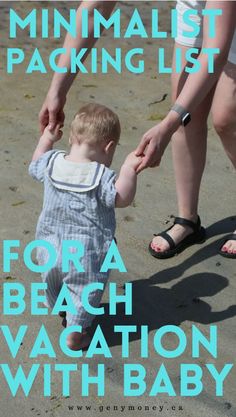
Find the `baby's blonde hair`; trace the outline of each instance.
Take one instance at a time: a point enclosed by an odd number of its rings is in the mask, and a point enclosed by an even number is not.
[[[86,105],[79,109],[73,120],[71,125],[70,138],[70,144],[78,142],[86,142],[92,144],[100,143],[104,141],[108,143],[111,139],[118,143],[120,136],[120,131],[121,131],[119,119],[117,115],[111,110],[105,106],[100,104],[95,103],[91,103]]]

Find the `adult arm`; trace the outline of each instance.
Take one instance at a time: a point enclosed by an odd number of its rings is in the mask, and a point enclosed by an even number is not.
[[[222,16],[216,17],[216,23],[217,33],[215,38],[208,37],[208,19],[204,16],[203,27],[203,43],[202,48],[220,48],[220,53],[214,57],[214,73],[208,74],[208,59],[201,49],[198,59],[201,69],[196,73],[189,74],[182,90],[178,97],[176,102],[191,113],[193,112],[207,95],[219,78],[227,59],[235,28],[236,22],[236,5],[234,1],[211,1],[207,0],[206,9],[222,9]],[[138,172],[148,167],[158,166],[165,149],[169,142],[173,133],[178,129],[181,121],[179,115],[175,111],[170,111],[162,122],[152,128],[144,134],[136,151],[136,155],[141,155],[145,152],[145,156],[138,168]]]
[[[58,122],[62,127],[64,120],[64,114],[63,110],[66,100],[66,96],[77,74],[70,72],[70,52],[71,48],[75,48],[78,51],[83,48],[87,48],[88,50],[87,55],[84,56],[84,60],[97,40],[94,36],[94,26],[93,13],[96,8],[106,19],[110,16],[117,1],[83,1],[77,11],[76,18],[76,24],[77,30],[82,24],[82,9],[88,9],[88,38],[83,38],[79,37],[73,38],[68,32],[66,36],[63,47],[66,49],[66,53],[61,55],[58,62],[58,67],[67,67],[67,73],[54,73],[48,93],[39,114],[39,118],[41,133],[49,123],[49,129],[54,129]]]

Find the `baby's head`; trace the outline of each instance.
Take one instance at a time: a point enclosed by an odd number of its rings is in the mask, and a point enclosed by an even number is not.
[[[102,160],[103,163],[108,166],[111,164],[115,149],[119,141],[121,128],[118,116],[110,109],[103,105],[95,103],[91,103],[82,107],[77,113],[72,121],[69,142],[72,147],[74,144],[87,146],[91,151],[98,155],[98,159]]]

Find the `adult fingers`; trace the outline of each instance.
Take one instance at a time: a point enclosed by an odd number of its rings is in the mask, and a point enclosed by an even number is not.
[[[48,109],[43,106],[39,114],[39,124],[40,132],[43,133],[45,128],[48,124],[49,118]]]
[[[58,133],[60,129],[60,123],[57,123],[55,127],[55,132]]]
[[[149,163],[149,161],[147,157],[145,156],[142,160],[142,161],[136,170],[137,174],[138,174],[142,171],[150,166]]]
[[[151,140],[147,137],[143,136],[139,145],[138,146],[135,151],[135,155],[138,156],[142,156],[146,148],[150,141]]]
[[[60,123],[58,123],[55,128],[55,132],[56,136],[60,136],[61,133],[62,135],[61,127]]]
[[[136,171],[137,175],[138,174],[142,171],[147,168],[147,166],[144,160],[143,160],[137,168]]]
[[[148,166],[151,166],[158,158],[159,157],[157,151],[156,143],[152,141],[151,141],[148,146],[147,149],[146,154],[144,159],[146,160],[146,164],[148,164]]]
[[[158,166],[160,162],[161,159],[159,154],[157,151],[155,143],[153,143],[151,142],[148,146],[146,154],[143,158],[141,163],[138,167],[137,172],[138,173],[147,168],[147,167],[151,167]]]
[[[137,166],[136,172],[139,173],[143,170],[147,168],[148,166],[149,168],[149,159],[147,155],[142,159],[142,160],[138,167]]]
[[[52,131],[54,130],[57,124],[58,120],[57,110],[56,112],[53,108],[53,110],[49,110],[49,113],[48,128],[51,132]]]
[[[60,125],[60,127],[63,127],[64,125],[65,115],[63,110],[60,110],[58,113],[57,120]]]
[[[158,157],[151,165],[149,165],[150,168],[154,168],[160,165],[161,160],[162,159]]]

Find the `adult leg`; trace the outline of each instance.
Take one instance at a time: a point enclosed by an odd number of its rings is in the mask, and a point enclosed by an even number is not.
[[[196,222],[197,218],[198,204],[198,199],[201,180],[205,164],[206,154],[207,124],[207,120],[211,105],[214,91],[212,90],[201,104],[192,115],[192,121],[185,127],[180,127],[176,133],[172,136],[172,151],[177,193],[179,216],[187,219]],[[172,101],[175,102],[186,80],[187,74],[183,71],[187,61],[183,61],[183,69],[182,74],[172,73]],[[181,240],[194,231],[188,226],[174,225],[168,232],[177,245]],[[158,235],[152,240],[151,248],[158,252],[162,252],[169,249],[169,245],[167,241]],[[181,45],[176,44],[177,47],[182,49],[182,56],[185,56],[186,47]]]
[[[236,64],[228,62],[225,67],[222,73],[216,88],[212,106],[212,111],[213,123],[216,131],[221,139],[224,148],[235,169],[236,167]],[[236,240],[228,240],[221,250],[230,253],[236,253]],[[236,234],[236,229],[234,233]]]

